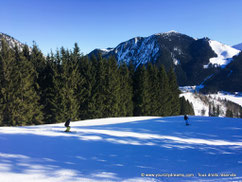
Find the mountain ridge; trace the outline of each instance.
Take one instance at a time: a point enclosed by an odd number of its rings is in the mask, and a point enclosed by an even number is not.
[[[211,40],[207,37],[196,39],[185,34],[173,31],[162,33],[157,33],[147,37],[135,37],[119,44],[114,48],[104,51],[101,49],[96,49],[88,54],[89,56],[93,55],[97,56],[99,54],[106,58],[113,56],[117,59],[118,63],[134,64],[137,68],[140,65],[146,65],[149,61],[158,66],[164,65],[168,69],[172,67],[175,69],[177,76],[179,85],[183,86],[188,85],[199,85],[207,78],[213,74],[220,71],[221,68],[225,68],[229,63],[233,61],[232,56],[239,54],[238,50],[217,41]]]
[[[0,40],[1,40],[4,38],[7,43],[8,43],[9,47],[13,49],[15,46],[15,45],[21,50],[22,50],[25,44],[24,44],[13,37],[7,34],[0,32]],[[1,41],[0,42],[0,49],[1,47]]]

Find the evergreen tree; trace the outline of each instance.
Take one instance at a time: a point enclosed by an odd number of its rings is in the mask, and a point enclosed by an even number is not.
[[[132,84],[133,84],[131,75],[128,68],[126,64],[121,64],[119,69],[120,85],[120,89],[119,93],[120,97],[119,108],[119,116],[132,116],[133,114],[133,89]]]
[[[18,50],[17,45],[14,50],[10,49],[4,40],[2,42],[2,47],[0,59],[1,71],[1,95],[2,97],[0,106],[0,110],[3,111],[2,116],[2,125],[19,125],[42,124],[43,116],[41,110],[42,107],[39,103],[39,98],[34,87],[34,79],[35,71],[32,63],[27,60],[24,53]]]
[[[78,66],[78,60],[74,59],[73,58],[69,51],[64,49],[65,48],[61,48],[61,67],[60,78],[59,87],[61,99],[60,104],[61,108],[59,121],[64,121],[68,118],[72,118],[70,119],[75,120],[79,119],[79,104],[77,98],[77,93],[78,85],[80,80],[80,76]]]
[[[119,115],[119,111],[120,95],[120,76],[119,74],[117,62],[114,57],[110,57],[107,61],[105,61],[106,72],[105,77],[104,92],[106,97],[104,99],[104,108],[105,106],[104,113],[104,117],[115,117]]]
[[[14,69],[13,64],[16,68],[16,63],[14,59],[14,53],[8,46],[5,40],[3,39],[2,38],[1,45],[2,45],[0,57],[0,79],[1,83],[0,88],[1,89],[0,96],[1,101],[0,104],[1,117],[1,121],[0,123],[3,125],[14,125],[16,124],[14,120],[12,118],[12,109],[14,108],[13,101],[14,89],[13,75]]]
[[[242,107],[240,107],[239,114],[239,118],[242,118]]]
[[[18,98],[17,100],[20,101],[19,106],[17,110],[19,114],[18,119],[21,123],[21,125],[25,124],[25,123],[29,125],[36,124],[42,124],[43,122],[43,115],[42,110],[43,106],[40,103],[40,97],[35,89],[36,84],[34,79],[36,74],[36,71],[33,64],[25,57],[26,53],[23,52],[19,53],[17,47],[15,49],[15,58],[16,60],[19,73],[18,75],[15,74],[16,83],[18,83],[18,88],[14,90],[19,93]],[[20,83],[16,82],[19,81]]]
[[[158,116],[160,115],[159,110],[161,106],[160,105],[159,96],[160,92],[159,87],[158,70],[156,66],[155,66],[150,63],[147,65],[148,83],[148,94],[150,98],[149,107],[148,115],[154,116]]]
[[[89,112],[93,119],[94,118],[99,118],[103,117],[104,109],[104,103],[105,97],[106,97],[104,92],[105,88],[105,61],[107,60],[103,59],[100,55],[97,59],[93,56],[91,59],[93,66],[93,71],[95,78],[95,82],[93,83],[92,90],[89,107],[91,109]]]
[[[43,82],[41,90],[42,90],[42,94],[41,103],[43,103],[44,108],[43,109],[45,121],[45,123],[53,123],[58,122],[56,119],[57,110],[58,106],[58,99],[55,99],[58,97],[59,93],[58,87],[57,86],[55,82],[56,78],[54,77],[57,76],[57,64],[55,61],[54,55],[51,51],[51,54],[47,56],[46,61],[46,66],[43,72],[45,76],[44,75],[43,79],[40,81]]]
[[[45,82],[40,82],[42,81],[44,76],[45,76],[43,72],[45,68],[46,64],[44,55],[42,53],[37,46],[35,42],[33,42],[33,47],[31,51],[31,54],[27,52],[29,52],[28,47],[25,47],[24,52],[25,58],[33,64],[35,71],[34,76],[33,74],[35,84],[35,88],[37,92],[38,95],[42,98],[43,98],[42,93],[42,89],[40,89],[45,87],[41,84],[45,84]]]
[[[209,103],[209,116],[213,116],[211,103]]]
[[[178,115],[180,112],[179,97],[180,91],[178,87],[175,73],[173,70],[174,69],[170,69],[168,73],[170,87],[171,93],[171,115]]]
[[[233,118],[233,112],[231,110],[227,109],[226,112],[226,117],[230,117]]]
[[[100,56],[99,55],[98,60],[92,57],[92,62],[94,67],[96,71],[94,75],[95,75],[95,82],[92,88],[91,106],[92,108],[92,116],[96,118],[105,117],[112,117],[117,116],[119,115],[119,111],[120,93],[119,94],[120,88],[119,75],[117,63],[114,58],[104,59]]]
[[[158,87],[160,92],[158,96],[159,105],[158,110],[159,115],[163,116],[167,116],[172,114],[171,107],[171,93],[170,89],[171,89],[169,85],[169,80],[165,70],[165,68],[162,64],[158,73],[158,80],[159,78]]]
[[[141,116],[148,115],[150,107],[150,99],[148,91],[148,80],[147,71],[144,65],[143,66],[139,66],[135,72],[134,77],[134,115],[137,116]]]
[[[180,115],[186,115],[184,114],[190,115],[194,115],[194,110],[192,104],[188,101],[186,100],[184,96],[180,98],[180,107],[181,105],[180,111]]]
[[[220,107],[221,106],[217,105],[216,112],[216,113],[217,118],[220,114]]]
[[[95,105],[94,94],[95,96],[94,90],[94,86],[96,81],[95,78],[95,73],[96,71],[93,64],[94,61],[89,61],[88,57],[82,57],[80,63],[79,70],[80,68],[80,76],[81,76],[83,80],[82,91],[82,97],[79,97],[78,99],[80,106],[80,117],[81,119],[85,119],[92,118],[95,111]],[[95,59],[97,58],[92,57]]]

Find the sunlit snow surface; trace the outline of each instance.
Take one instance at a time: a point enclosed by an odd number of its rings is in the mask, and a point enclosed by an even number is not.
[[[225,99],[235,103],[241,106],[242,106],[242,93],[232,93],[220,92],[216,94],[210,94],[212,97],[217,98]]]
[[[196,116],[209,116],[209,103],[214,103],[215,105],[220,107],[220,115],[218,116],[226,116],[227,106],[226,108],[226,103],[222,102],[225,100],[233,102],[241,106],[242,106],[242,94],[240,93],[233,93],[219,92],[216,94],[208,94],[204,95],[200,94],[201,95],[207,99],[203,100],[200,98],[202,97],[195,93],[197,86],[187,86],[185,87],[180,87],[180,89],[182,92],[182,94],[180,94],[180,97],[184,96],[186,100],[193,104],[194,111]]]
[[[24,127],[0,127],[0,182],[69,182],[110,181],[136,182],[153,181],[237,181],[242,180],[242,119],[237,119],[209,117],[190,117],[191,126],[186,126],[182,116],[175,117],[140,117],[120,118],[98,119],[75,122],[71,122],[71,133],[65,133],[63,123],[59,124]],[[198,177],[203,174],[209,175],[209,172],[218,175],[224,174],[229,175],[233,175],[233,177]],[[195,177],[164,177],[169,174],[190,175]],[[147,175],[151,177],[144,177]]]
[[[240,50],[238,50],[234,48],[227,45],[221,43],[217,41],[211,40],[209,40],[209,44],[212,49],[217,55],[217,57],[210,58],[209,62],[210,62],[209,64],[220,66],[223,68],[224,67],[229,64],[232,60],[232,57],[238,54],[239,54]],[[209,65],[204,65],[204,68],[208,68]]]

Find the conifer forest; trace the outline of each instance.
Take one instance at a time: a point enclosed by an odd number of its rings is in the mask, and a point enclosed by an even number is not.
[[[132,65],[118,64],[114,57],[104,58],[100,56],[95,56],[89,57],[82,54],[77,44],[75,44],[73,50],[68,50],[62,47],[54,53],[44,56],[35,43],[32,48],[25,46],[21,49],[17,48],[13,49],[9,48],[6,42],[2,39],[2,47],[0,51],[0,126],[17,126],[46,124],[64,122],[69,118],[73,121],[86,119],[97,118],[135,116],[167,116],[185,114],[193,114],[194,112],[190,103],[183,98],[178,98],[180,94],[173,69],[165,70],[164,66],[157,67],[151,64],[143,65],[136,67]]]

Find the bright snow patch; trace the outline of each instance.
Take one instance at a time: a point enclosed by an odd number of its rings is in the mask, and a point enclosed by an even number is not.
[[[242,152],[242,119],[199,117],[190,117],[189,121],[191,125],[186,127],[182,116],[176,117],[139,117],[99,119],[71,122],[71,133],[65,133],[63,123],[58,124],[23,127],[0,127],[0,182],[17,182],[21,181],[28,182],[88,182],[105,181],[132,182],[187,181],[237,181],[242,180],[242,162],[241,158]],[[200,173],[208,175],[210,173],[217,174],[219,177],[199,177]],[[181,177],[173,177],[178,174]],[[222,176],[223,173],[228,176]]]
[[[225,99],[240,105],[241,107],[242,105],[242,94],[240,93],[235,94],[223,92],[218,92],[218,94],[209,94],[213,97],[216,98],[220,98]]]
[[[196,94],[191,92],[186,92],[188,93],[184,93],[180,94],[180,97],[184,96],[186,100],[188,100],[191,104],[192,102],[193,108],[195,113],[193,113],[197,116],[209,116],[209,104],[204,103],[204,101],[199,97],[200,96]]]
[[[210,64],[218,66],[220,66],[224,67],[232,61],[232,57],[238,54],[240,51],[227,45],[225,45],[217,41],[211,40],[210,39],[209,43],[212,49],[217,55],[217,57],[211,58],[209,59],[210,63],[208,65],[204,65],[204,68],[208,68]]]
[[[101,49],[99,50],[103,51],[107,53],[113,51],[111,50],[115,50],[113,48],[109,48],[107,49]]]
[[[200,85],[196,86],[187,86],[179,87],[180,91],[181,89],[182,94],[180,94],[180,97],[184,96],[186,100],[193,104],[194,111],[196,116],[209,116],[209,104],[213,103],[216,107],[219,106],[221,112],[219,116],[224,117],[226,114],[227,107],[225,103],[223,101],[227,100],[242,106],[242,93],[237,92],[235,93],[230,93],[221,91],[216,94],[203,94],[195,93],[199,91],[199,89],[203,87],[203,84]]]

